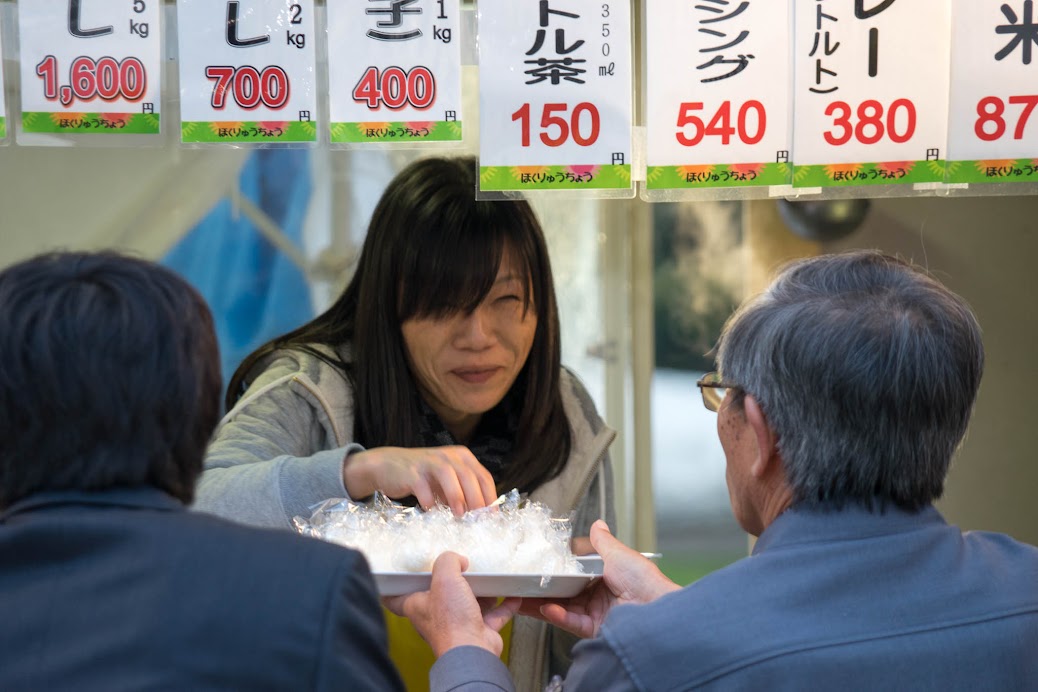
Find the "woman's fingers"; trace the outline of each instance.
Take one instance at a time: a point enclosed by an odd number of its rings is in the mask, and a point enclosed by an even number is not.
[[[489,505],[497,496],[492,475],[476,458],[469,449],[463,446],[448,446],[435,448],[407,448],[381,447],[354,453],[344,462],[344,482],[351,497],[364,497],[377,490],[394,499],[414,495],[422,507],[427,509],[439,502],[449,507],[459,517],[467,511]]]
[[[459,461],[463,468],[458,469],[467,507],[469,510],[486,506],[494,501],[497,496],[493,478],[489,471],[480,463],[468,448],[462,447],[456,447]]]
[[[466,499],[458,473],[455,467],[447,462],[431,465],[431,472],[441,491],[442,500],[448,505],[456,516],[460,516],[466,512]]]

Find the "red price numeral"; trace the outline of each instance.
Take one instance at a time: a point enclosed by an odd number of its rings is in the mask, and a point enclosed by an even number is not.
[[[391,110],[399,110],[409,105],[418,110],[428,109],[434,103],[436,92],[434,76],[430,70],[423,66],[417,66],[407,71],[392,65],[381,72],[375,67],[368,67],[354,88],[352,95],[354,101],[366,104],[369,109],[375,110],[384,105]]]
[[[64,106],[70,106],[74,100],[90,101],[98,97],[105,101],[113,101],[121,98],[133,102],[143,98],[147,89],[146,71],[142,61],[132,56],[119,61],[107,56],[96,60],[83,56],[77,58],[72,62],[70,70],[70,84],[59,86],[57,61],[54,55],[47,55],[36,67],[36,74],[44,81],[44,96],[49,100],[58,101]]]
[[[284,69],[278,66],[268,66],[260,70],[251,66],[232,67],[228,66],[208,66],[205,71],[206,77],[215,82],[211,102],[212,107],[217,110],[222,110],[226,105],[229,92],[237,106],[248,111],[263,106],[272,110],[282,109],[288,102],[290,95],[290,85],[288,75]]]
[[[759,143],[765,134],[767,125],[766,111],[761,101],[751,100],[740,105],[734,127],[731,122],[732,105],[730,101],[723,102],[708,123],[704,124],[704,120],[692,113],[703,110],[704,106],[703,102],[685,102],[680,104],[676,125],[680,129],[675,135],[678,142],[684,146],[697,146],[707,136],[720,137],[722,145],[728,145],[735,134],[743,144],[751,145]],[[751,133],[750,118],[751,111],[754,115],[753,131]],[[692,127],[691,137],[687,132],[688,125]]]
[[[568,103],[548,103],[543,106],[540,125],[541,131],[539,135],[541,142],[550,147],[562,146],[571,137],[578,146],[590,146],[596,142],[600,133],[600,116],[596,106],[587,102],[581,102],[574,107],[568,121],[564,116],[569,109]],[[531,107],[527,102],[512,115],[512,121],[519,121],[521,128],[521,146],[530,147],[530,133]]]
[[[831,145],[840,146],[846,144],[853,138],[863,144],[870,145],[881,141],[885,136],[895,143],[904,143],[910,140],[915,133],[917,116],[914,104],[909,99],[897,99],[891,104],[884,117],[884,105],[876,100],[864,100],[854,112],[850,105],[842,101],[833,102],[826,108],[825,115],[833,117],[833,125],[841,129],[839,134],[833,131],[823,132],[824,140]],[[857,123],[853,122],[851,117],[856,114]],[[904,117],[902,124],[901,113]]]
[[[978,104],[976,110],[978,118],[975,124],[975,132],[978,138],[984,141],[996,141],[1006,133],[1007,125],[1004,115],[1006,108],[1005,103],[1000,97],[990,96],[982,99]],[[1024,106],[1017,119],[1013,137],[1016,140],[1021,140],[1030,117],[1038,101],[1038,95],[1027,95],[1025,96],[1012,96],[1008,98],[1010,105],[1020,105]],[[994,125],[994,131],[988,132],[988,125]]]

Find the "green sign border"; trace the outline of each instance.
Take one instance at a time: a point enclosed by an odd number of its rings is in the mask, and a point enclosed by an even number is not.
[[[794,187],[851,187],[877,185],[895,185],[923,183],[944,183],[946,161],[938,161],[911,161],[808,165],[794,165],[793,182]]]
[[[366,122],[335,122],[330,125],[330,142],[335,143],[386,143],[409,142],[449,142],[462,140],[462,123],[443,121],[400,121],[384,122],[368,121]],[[369,135],[370,130],[375,130],[374,134]]]
[[[946,182],[950,184],[988,184],[999,183],[1038,182],[1038,158],[1020,158],[1018,159],[986,160],[961,160],[948,162],[948,173]],[[990,168],[1005,172],[997,176],[989,175]]]
[[[130,113],[99,113],[93,112],[79,113],[57,112],[22,112],[22,125],[25,132],[30,133],[63,134],[100,134],[109,135],[132,134],[160,134],[160,114]],[[87,128],[61,126],[61,121],[72,119],[92,124]],[[125,122],[124,127],[106,127],[102,121],[116,122],[118,120]]]
[[[679,189],[704,189],[787,185],[791,183],[793,167],[790,163],[769,163],[688,165],[682,166],[647,166],[647,189],[654,190]],[[688,180],[689,173],[699,176],[708,176],[707,180]]]
[[[631,189],[631,168],[629,164],[595,166],[589,165],[503,166],[480,166],[480,189],[484,191],[562,190],[607,189]]]
[[[181,123],[181,141],[185,143],[238,143],[259,144],[293,142],[317,142],[317,125],[312,122],[282,121],[241,121],[225,122],[186,121]],[[220,131],[224,129],[236,129],[241,133],[233,136],[221,136]],[[261,132],[283,129],[278,136],[264,137]]]

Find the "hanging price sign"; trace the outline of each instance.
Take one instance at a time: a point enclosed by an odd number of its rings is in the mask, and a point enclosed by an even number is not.
[[[161,81],[161,0],[33,0],[19,3],[19,48],[22,126],[26,133],[101,134],[158,134],[160,129]]]
[[[387,1],[362,3],[332,2],[327,7],[328,24],[330,129],[332,143],[405,143],[439,141],[458,141],[462,140],[461,95],[461,66],[458,0],[413,0],[404,3]]]
[[[539,1],[480,2],[478,9],[480,80],[480,190],[557,190],[618,189],[633,190],[630,173],[632,112],[631,77],[630,6],[628,0],[561,0]]]
[[[261,144],[317,141],[317,95],[315,79],[314,24],[313,0],[247,0],[222,2],[214,0],[178,0],[179,68],[181,91],[181,140],[186,143],[216,143]]]
[[[1038,182],[1038,61],[1033,58],[1038,40],[1038,17],[1030,0],[954,0],[953,5],[953,43],[951,101],[949,129],[948,183]]]
[[[647,189],[675,189],[782,185],[791,183],[791,32],[780,29],[792,26],[792,0],[725,4],[654,0],[651,11],[646,13]]]
[[[942,182],[945,174],[951,14],[948,0],[797,0],[795,21],[794,182],[796,186],[848,186]]]

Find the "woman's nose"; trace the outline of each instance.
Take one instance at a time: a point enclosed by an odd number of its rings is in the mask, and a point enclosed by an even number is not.
[[[494,341],[493,329],[490,314],[481,306],[469,314],[462,316],[456,336],[456,344],[459,348],[476,349],[488,348]]]

